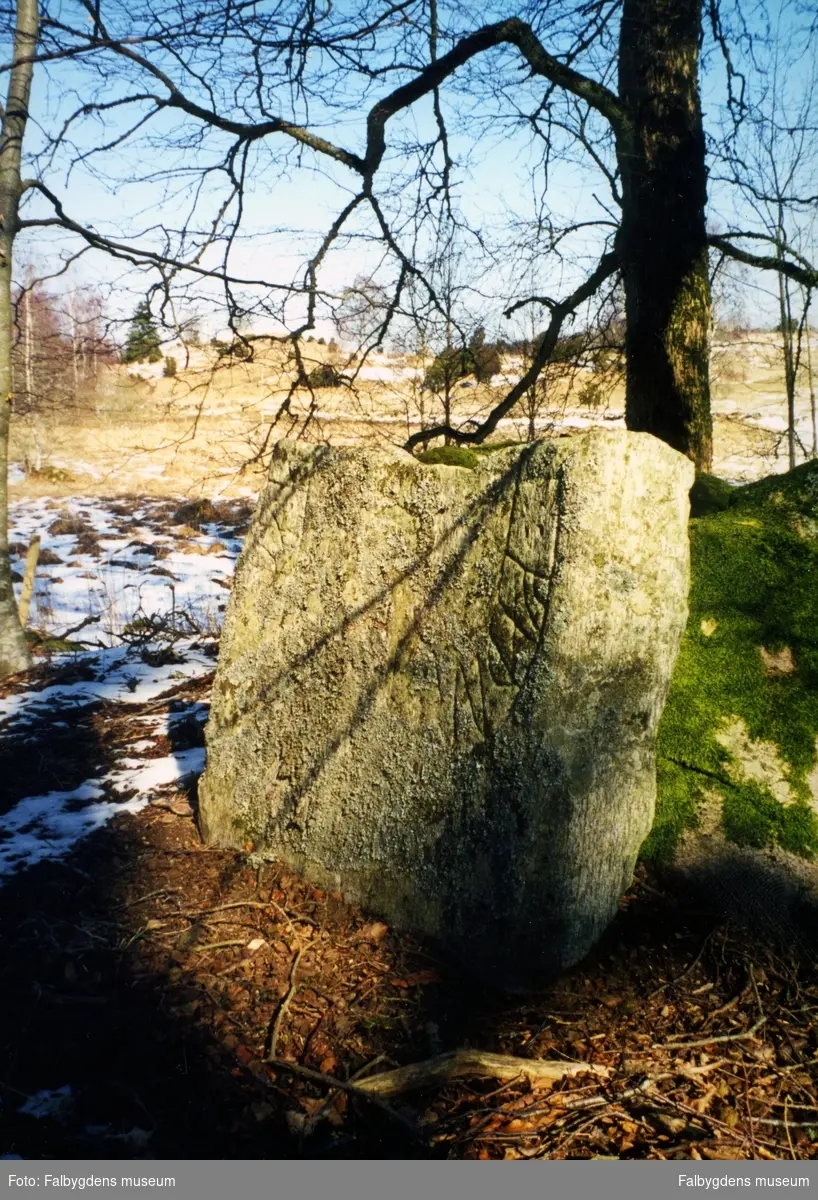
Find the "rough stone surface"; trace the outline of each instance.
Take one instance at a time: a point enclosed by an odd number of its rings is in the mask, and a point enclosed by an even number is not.
[[[200,820],[206,840],[228,846],[254,845],[402,927],[437,937],[510,984],[531,982],[582,957],[613,916],[653,817],[655,793],[654,737],[687,614],[689,461],[647,434],[598,430],[576,438],[512,448],[483,457],[476,469],[422,465],[405,453],[280,443],[242,553],[226,618],[207,734],[208,765],[200,786]]]

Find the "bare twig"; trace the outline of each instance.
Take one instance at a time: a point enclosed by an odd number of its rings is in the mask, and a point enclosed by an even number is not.
[[[669,980],[661,985],[649,994],[647,998],[649,1000],[660,994],[664,990],[681,982],[691,974],[701,959],[703,954],[712,935],[708,934],[695,958],[685,970],[673,979]]]
[[[790,1129],[790,1124],[788,1120],[788,1115],[787,1106],[790,1099],[789,1094],[785,1095],[784,1116],[783,1122],[785,1127],[786,1134],[791,1156],[794,1161],[796,1157],[793,1145]]]
[[[711,1044],[724,1043],[750,1039],[754,1038],[757,1030],[766,1023],[767,1018],[765,1017],[759,1020],[750,1030],[734,1034],[706,1037],[689,1041],[672,1041],[664,1043],[654,1043],[653,1048],[684,1049],[707,1046]]]
[[[415,1124],[378,1096],[365,1088],[366,1080],[361,1083],[347,1082],[293,1062],[270,1058],[267,1063],[277,1070],[296,1075],[330,1088],[342,1091],[373,1104],[399,1124],[416,1140],[424,1140],[421,1132]]]
[[[148,893],[126,903],[122,908],[127,909],[151,899],[168,894],[178,894],[182,889],[164,887]]]
[[[75,625],[56,635],[59,639],[64,639],[72,634],[80,631],[89,625],[99,623],[102,618],[98,615],[88,615],[81,621]]]
[[[289,989],[278,1005],[269,1027],[264,1050],[265,1058],[269,1061],[274,1059],[281,1025],[284,1017],[297,991],[297,985],[295,981],[295,975],[303,953],[304,948],[300,946],[294,957],[289,974]]]
[[[331,1091],[325,1102],[306,1122],[301,1132],[300,1145],[302,1145],[333,1106],[342,1092],[336,1089]],[[350,1082],[356,1084],[366,1073],[387,1060],[385,1055],[378,1055],[352,1075]]]
[[[247,943],[243,940],[234,940],[191,946],[185,948],[192,953],[202,953],[208,951],[229,947],[236,946],[244,947]]]

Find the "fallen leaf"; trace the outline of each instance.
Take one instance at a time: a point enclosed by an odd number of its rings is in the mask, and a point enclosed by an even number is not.
[[[704,1095],[692,1101],[691,1106],[697,1113],[702,1114],[706,1112],[712,1101],[717,1094],[717,1090],[715,1086],[711,1086],[707,1090]]]
[[[294,1111],[288,1111],[285,1115],[285,1120],[290,1134],[294,1136],[299,1136],[303,1131],[307,1121],[307,1114]]]
[[[374,922],[363,927],[356,936],[355,940],[360,941],[367,940],[377,944],[381,941],[388,931],[389,926],[382,922]]]
[[[423,969],[415,973],[405,976],[404,985],[408,987],[420,986],[430,984],[439,981],[439,975],[432,969]]]
[[[671,1134],[675,1136],[681,1133],[687,1126],[687,1122],[684,1118],[673,1117],[664,1113],[655,1113],[655,1120]]]
[[[265,939],[261,937],[256,937],[247,943],[246,948],[252,952],[255,952],[267,944]]]
[[[539,1121],[516,1118],[505,1124],[505,1132],[510,1134],[528,1132],[535,1132],[539,1127]]]

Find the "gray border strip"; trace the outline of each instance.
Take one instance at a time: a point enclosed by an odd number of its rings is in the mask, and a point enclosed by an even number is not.
[[[5,1159],[0,1176],[0,1198],[65,1200],[66,1196],[82,1194],[85,1200],[172,1197],[176,1200],[328,1200],[464,1200],[618,1200],[667,1200],[684,1197],[694,1200],[717,1191],[721,1200],[747,1199],[748,1195],[789,1194],[794,1188],[801,1197],[818,1194],[818,1162],[709,1161],[627,1162],[615,1161],[509,1162],[438,1162],[366,1161],[352,1162],[282,1161],[29,1161]]]

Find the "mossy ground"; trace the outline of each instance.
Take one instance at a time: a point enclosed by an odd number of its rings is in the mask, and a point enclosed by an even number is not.
[[[725,510],[729,505],[731,497],[735,489],[727,482],[714,475],[702,472],[698,474],[690,493],[691,514],[694,518]]]
[[[806,778],[815,763],[818,728],[818,463],[808,463],[783,476],[776,476],[729,492],[711,477],[698,481],[699,505],[693,510],[707,514],[691,518],[691,580],[690,615],[657,740],[658,794],[656,823],[642,850],[646,858],[670,858],[686,828],[696,827],[706,793],[718,793],[723,801],[722,826],[728,840],[761,848],[775,844],[811,859],[818,850],[818,825]],[[751,739],[774,744],[784,767],[795,802],[783,806],[762,783],[741,780],[730,771],[730,756],[716,738],[720,728],[740,717]],[[770,672],[761,655],[761,647],[772,655],[789,647],[795,669],[789,673]]]

